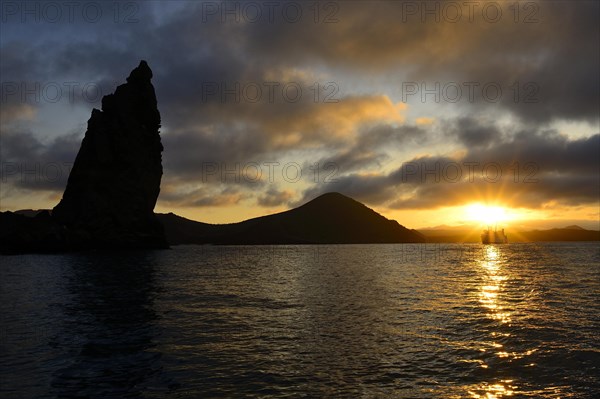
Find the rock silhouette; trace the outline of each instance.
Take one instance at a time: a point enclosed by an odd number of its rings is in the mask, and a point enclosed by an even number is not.
[[[153,210],[159,194],[162,171],[161,154],[163,150],[159,133],[160,119],[154,88],[151,82],[153,74],[146,61],[142,61],[130,74],[126,83],[118,86],[115,92],[102,98],[102,110],[93,109],[86,133],[72,169],[61,201],[53,210],[52,215],[56,222],[65,227],[66,240],[69,247],[82,248],[102,248],[106,247],[133,248],[162,248],[167,246],[163,228],[154,215]]]
[[[53,218],[48,210],[36,212],[31,216],[27,216],[18,212],[0,212],[0,253],[16,254],[21,253],[45,253],[62,252],[67,250],[64,230]]]

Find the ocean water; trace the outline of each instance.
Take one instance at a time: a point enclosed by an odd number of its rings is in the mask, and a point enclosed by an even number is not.
[[[534,243],[497,246],[442,244],[292,246],[180,246],[168,251],[9,256],[0,258],[0,398],[194,398],[217,397],[472,398],[597,398],[600,392],[600,247],[598,243]]]

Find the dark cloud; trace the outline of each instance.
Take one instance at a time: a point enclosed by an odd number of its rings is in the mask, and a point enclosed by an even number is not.
[[[274,207],[289,204],[294,195],[290,190],[279,190],[275,188],[269,188],[264,195],[259,196],[257,200],[257,204],[264,207]]]
[[[541,131],[525,130],[516,133],[511,139],[499,142],[484,152],[470,150],[464,158],[468,160],[477,160],[481,162],[495,162],[508,167],[518,161],[521,165],[532,163],[537,165],[542,173],[591,174],[597,174],[600,169],[600,159],[597,154],[600,147],[600,136],[597,134],[587,138],[571,139],[552,130]]]
[[[315,23],[309,7],[303,7],[303,18],[292,24],[279,14],[288,2],[280,2],[274,23],[240,23],[231,18],[209,15],[203,6],[193,2],[158,19],[151,5],[140,3],[136,16],[137,23],[111,24],[111,36],[104,35],[106,24],[53,24],[45,29],[69,33],[77,26],[88,34],[70,36],[68,42],[56,34],[39,36],[25,44],[15,38],[2,42],[2,80],[48,81],[70,76],[82,81],[119,81],[128,68],[142,58],[148,59],[157,74],[157,90],[163,102],[167,124],[176,124],[187,119],[181,114],[204,115],[203,107],[197,106],[206,83],[222,82],[231,87],[234,83],[263,82],[268,80],[270,71],[310,68],[316,61],[334,69],[339,67],[358,79],[366,73],[382,73],[390,82],[408,77],[431,87],[434,83],[477,82],[475,106],[501,106],[528,121],[543,122],[558,118],[597,121],[600,85],[597,71],[600,67],[597,46],[600,40],[597,26],[598,2],[582,1],[574,5],[564,2],[533,2],[533,23],[522,22],[530,12],[522,9],[516,24],[513,10],[501,3],[502,17],[496,22],[487,21],[483,16],[480,3],[472,23],[468,21],[466,7],[460,7],[464,17],[457,23],[451,23],[441,10],[439,22],[432,15],[423,23],[419,14],[409,14],[403,2],[358,2],[332,2],[340,9],[322,10],[321,20],[329,11],[335,14],[333,23]],[[485,102],[480,89],[489,82],[501,84],[503,94],[497,104]],[[270,108],[278,115],[281,105],[279,101]],[[435,2],[443,11],[446,2]],[[416,7],[423,7],[425,3],[415,2]],[[536,86],[524,86],[530,81]]]
[[[239,203],[244,199],[249,197],[249,196],[238,192],[234,193],[224,192],[219,193],[196,197],[193,201],[188,200],[181,205],[187,206],[202,207],[215,207],[230,206],[235,205]]]
[[[162,139],[165,150],[164,154],[164,167],[166,171],[184,180],[209,181],[207,180],[221,179],[221,171],[232,170],[239,170],[238,177],[244,168],[250,162],[264,161],[265,151],[270,149],[266,138],[259,133],[246,129],[240,130],[230,125],[230,130],[218,128],[211,131],[207,129],[191,132],[174,133],[164,135]],[[235,182],[236,178],[232,176],[228,181]],[[249,176],[249,181],[254,176]]]
[[[364,169],[377,168],[381,167],[381,162],[389,158],[389,156],[384,153],[378,153],[365,148],[353,147],[346,150],[343,150],[331,156],[324,158],[316,163],[323,168],[334,168],[338,171],[342,171],[346,173],[353,171]]]
[[[304,191],[302,199],[294,204],[299,205],[315,198],[322,194],[329,192],[338,192],[364,202],[375,205],[384,203],[390,200],[396,193],[396,187],[388,181],[388,176],[382,175],[363,175],[357,173],[339,177],[328,183],[316,185]]]
[[[167,205],[173,207],[191,207],[195,208],[210,207],[220,207],[236,205],[242,201],[251,198],[251,195],[242,191],[235,187],[225,185],[197,186],[192,186],[184,187],[177,185],[173,185],[168,183],[161,185],[161,192],[159,198],[162,205]]]
[[[81,141],[81,136],[75,133],[59,137],[46,143],[42,142],[29,131],[10,131],[3,130],[0,136],[0,157],[1,161],[0,176],[3,185],[9,184],[22,189],[37,191],[46,191],[63,192],[72,166]]]
[[[598,116],[600,83],[597,71],[600,67],[598,48],[599,38],[598,23],[599,5],[596,1],[566,2],[536,2],[520,3],[517,8],[521,12],[516,16],[513,3],[492,3],[502,8],[502,17],[497,20],[483,17],[485,2],[477,3],[473,21],[469,23],[467,6],[461,7],[464,17],[457,23],[451,22],[442,11],[435,13],[422,22],[420,8],[438,6],[443,11],[447,2],[358,2],[339,2],[338,23],[318,24],[307,30],[300,24],[261,25],[249,30],[247,44],[260,55],[276,62],[280,56],[298,63],[316,58],[333,66],[361,72],[385,73],[388,80],[394,82],[394,76],[387,73],[396,69],[407,72],[409,81],[424,82],[431,88],[437,81],[441,84],[473,82],[475,86],[473,106],[478,109],[501,106],[527,121],[545,122],[557,119],[581,119],[596,122]],[[496,100],[496,95],[491,90],[486,97],[482,89],[489,83],[501,85],[502,95]],[[408,15],[405,8],[407,3],[419,8],[416,15]],[[463,99],[468,98],[467,90],[464,86]],[[436,102],[430,95],[426,101]],[[443,97],[437,102],[446,102]]]
[[[379,170],[384,163],[391,160],[393,151],[421,145],[431,138],[431,131],[415,125],[408,125],[394,126],[387,124],[379,124],[364,129],[354,137],[347,140],[332,149],[329,154],[316,162],[322,167],[335,168],[336,174],[348,174],[355,171],[366,170]]]
[[[468,148],[479,147],[485,147],[501,140],[501,133],[493,123],[484,123],[472,117],[460,117],[450,125],[450,127],[447,132],[450,137],[458,139],[461,142]]]

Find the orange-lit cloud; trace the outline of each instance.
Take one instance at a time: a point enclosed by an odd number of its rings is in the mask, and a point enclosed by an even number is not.
[[[420,117],[415,119],[415,123],[418,125],[430,125],[434,123],[435,121],[435,119],[434,118],[426,117]]]
[[[31,121],[36,115],[36,108],[31,105],[21,103],[23,104],[3,104],[0,108],[0,124],[5,126],[11,123],[19,121]]]

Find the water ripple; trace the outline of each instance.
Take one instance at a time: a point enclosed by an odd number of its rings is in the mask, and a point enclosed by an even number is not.
[[[180,246],[171,251],[71,255],[2,257],[0,288],[0,396],[4,398],[29,398],[296,397],[488,398],[593,398],[600,390],[600,263],[598,244],[559,243],[555,244],[513,244],[506,246],[457,245],[369,245],[230,247]]]

